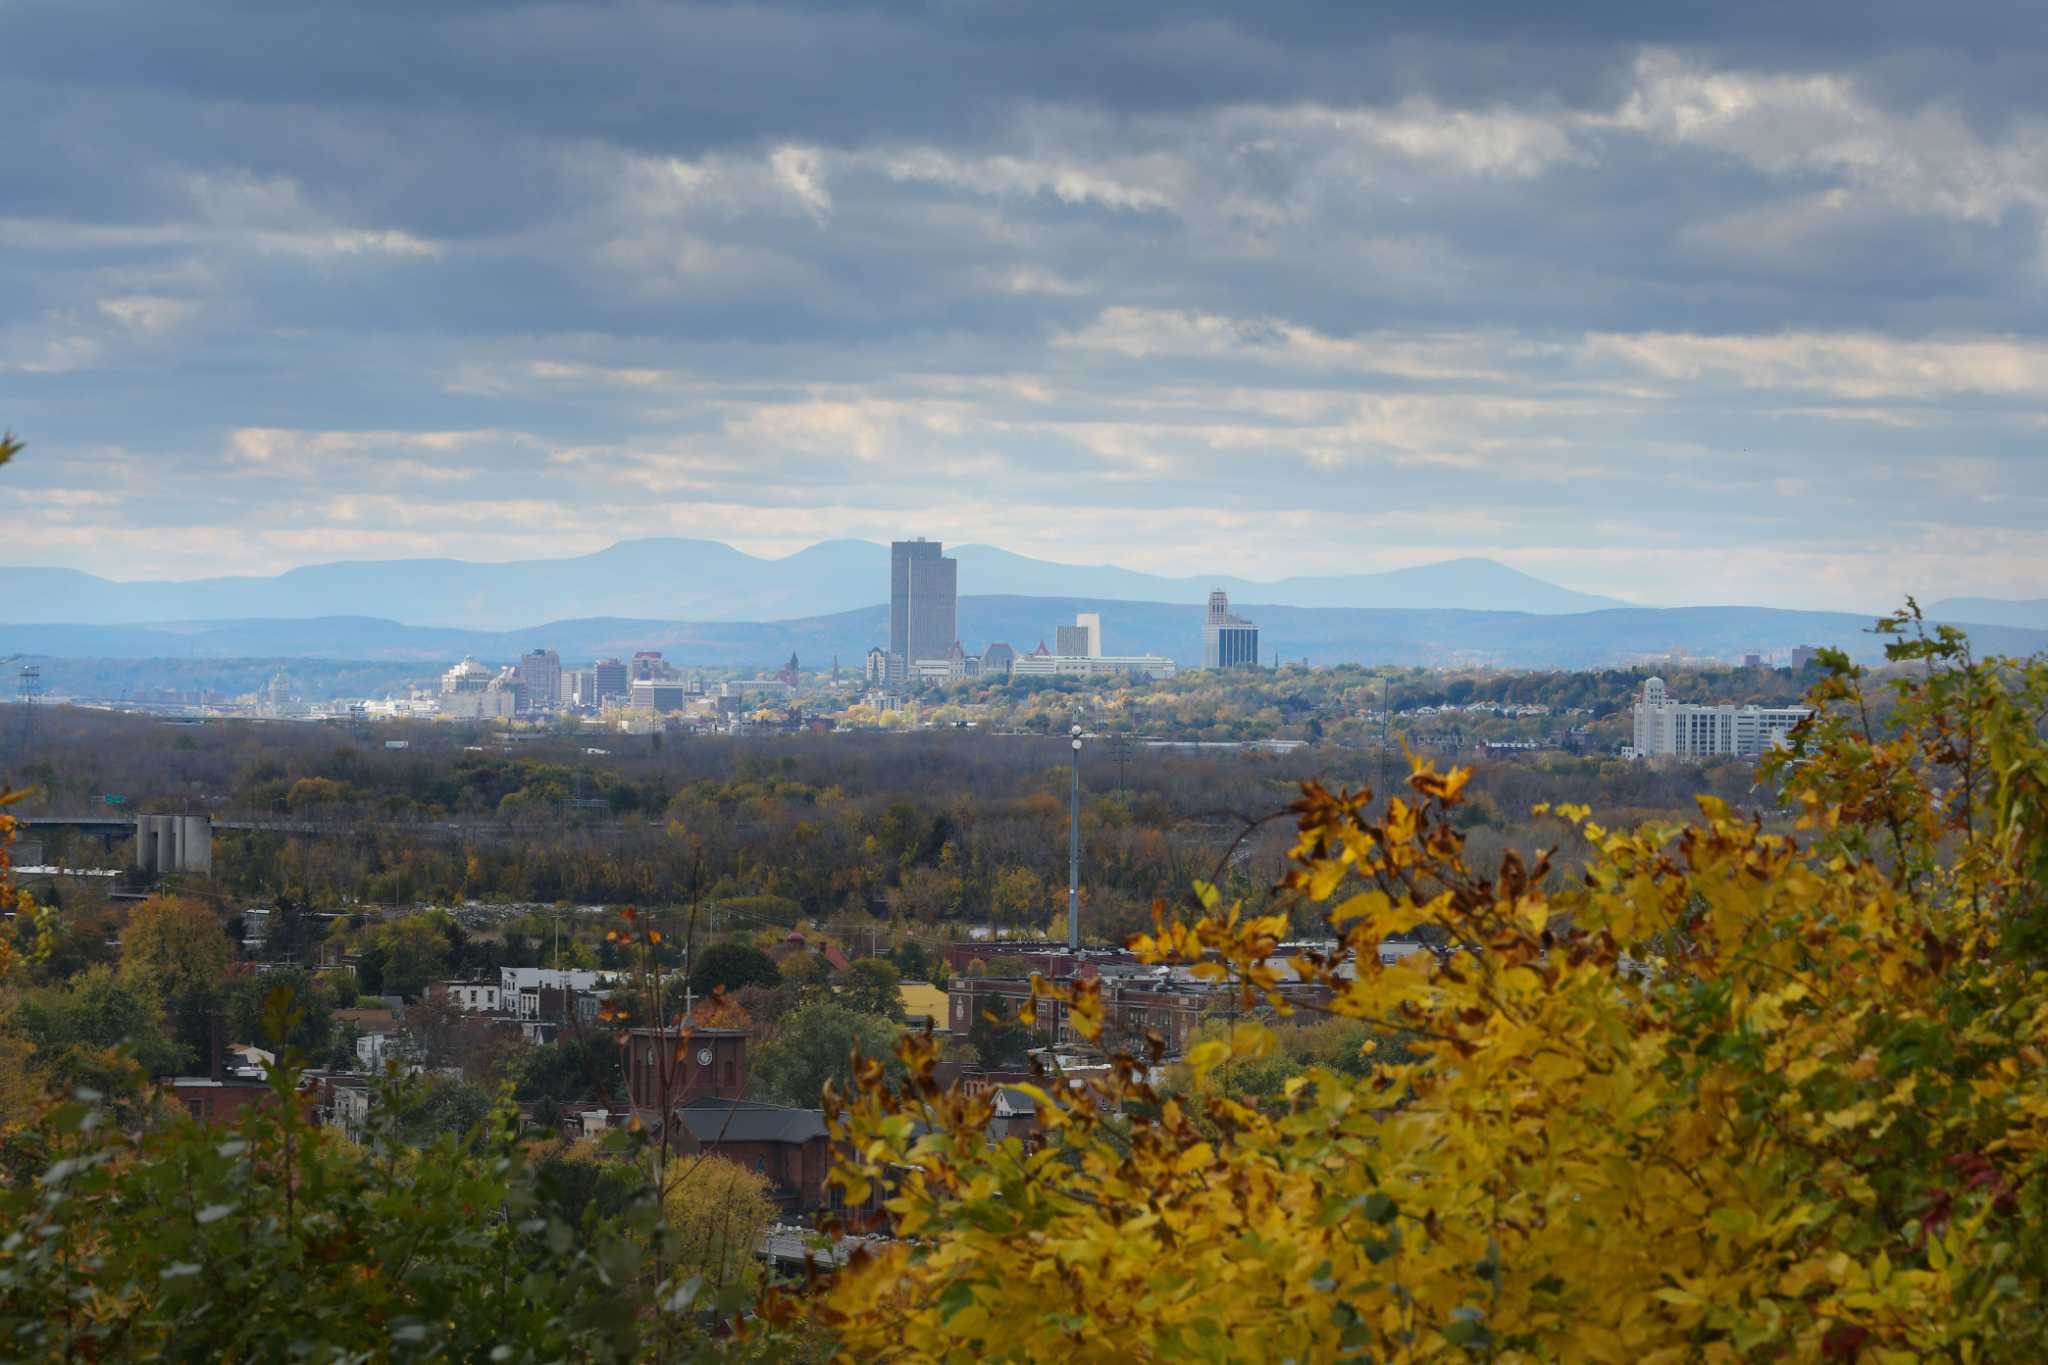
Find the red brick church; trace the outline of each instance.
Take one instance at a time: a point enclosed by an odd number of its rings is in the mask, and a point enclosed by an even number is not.
[[[631,1106],[643,1125],[659,1135],[670,1122],[671,1151],[684,1154],[709,1151],[766,1175],[784,1213],[812,1213],[826,1204],[824,1181],[830,1165],[829,1142],[822,1112],[746,1100],[748,1027],[645,1028],[630,1029],[626,1062]]]

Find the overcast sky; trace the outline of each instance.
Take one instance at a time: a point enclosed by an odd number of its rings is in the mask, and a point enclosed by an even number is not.
[[[759,5],[0,0],[0,416],[31,448],[0,480],[0,562],[74,565],[119,578],[264,571],[344,557],[551,558],[642,535],[696,535],[776,554],[828,537],[928,536],[1163,572],[1337,573],[1481,553],[1567,585],[1650,603],[1741,602],[1879,610],[1905,594],[2048,595],[2048,10],[2009,0],[1718,5],[972,3]]]

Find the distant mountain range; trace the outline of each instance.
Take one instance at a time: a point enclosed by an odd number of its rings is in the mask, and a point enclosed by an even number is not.
[[[378,610],[411,625],[506,631],[538,621],[612,617],[713,622],[791,621],[846,612],[888,601],[888,547],[854,539],[826,541],[781,559],[759,558],[710,540],[669,538],[625,541],[592,555],[486,564],[447,559],[340,562],[302,567],[275,576],[120,582],[69,569],[0,567],[0,613],[11,623],[95,625],[325,618]],[[963,594],[1099,598],[1194,605],[1217,587],[1239,600],[1303,607],[1414,607],[1566,613],[1626,605],[1614,599],[1567,590],[1488,559],[1468,558],[1382,573],[1287,579],[1268,584],[1227,576],[1164,577],[1111,566],[1078,566],[1030,558],[991,547],[970,545],[954,549]]]
[[[886,641],[887,608],[875,607],[775,622],[695,622],[611,617],[561,620],[509,632],[411,625],[365,616],[201,622],[159,626],[0,625],[0,657],[17,653],[40,658],[166,660],[307,658],[417,664],[423,678],[466,654],[503,663],[534,647],[554,647],[568,665],[655,648],[680,665],[755,667],[777,664],[794,652],[806,666],[859,667],[868,648]],[[1882,642],[1870,634],[1871,616],[1734,607],[1609,609],[1565,615],[1447,609],[1309,608],[1246,602],[1233,605],[1261,626],[1262,655],[1290,661],[1577,668],[1618,664],[1675,650],[1726,658],[1752,651],[1781,655],[1800,644],[1835,645],[1866,661],[1882,658]],[[1202,608],[1198,605],[1069,597],[972,596],[961,598],[960,637],[973,650],[999,639],[1026,653],[1081,611],[1100,613],[1106,653],[1159,653],[1187,666],[1200,662]],[[2025,655],[2048,648],[2048,630],[1970,623],[1971,636],[1981,651]]]
[[[1962,620],[2033,629],[2048,629],[2048,598],[2025,600],[2009,600],[1971,597],[1944,599],[1925,609],[1928,615],[1947,620]]]

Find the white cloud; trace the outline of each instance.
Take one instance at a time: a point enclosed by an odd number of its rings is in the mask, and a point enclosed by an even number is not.
[[[104,348],[98,340],[86,335],[60,333],[52,334],[48,329],[0,329],[0,370],[11,370],[30,375],[53,375],[88,369],[94,366],[102,356]]]
[[[1616,360],[1664,379],[1682,381],[1729,378],[1747,387],[1816,390],[1846,399],[1877,401],[1984,395],[2048,401],[2048,344],[2012,338],[1959,338],[1910,341],[1866,333],[1792,332],[1767,336],[1710,336],[1664,333],[1627,335],[1597,334],[1586,339],[1585,354],[1592,360]]]
[[[285,232],[264,231],[252,234],[250,240],[257,248],[278,253],[317,256],[352,256],[437,257],[443,253],[442,245],[402,231],[357,229],[329,230],[312,230]]]
[[[994,268],[981,272],[981,278],[998,291],[1014,295],[1039,295],[1060,298],[1081,297],[1097,291],[1094,285],[1065,277],[1055,271],[1029,266],[1018,266],[1007,268]]]
[[[1139,212],[1173,208],[1173,196],[1163,188],[1130,183],[1075,161],[1066,162],[1003,154],[967,158],[926,146],[883,156],[882,168],[892,180],[938,184],[986,195],[1034,196],[1044,194],[1070,205],[1093,204],[1112,209]]]
[[[125,495],[111,490],[54,487],[46,488],[27,487],[7,489],[7,495],[16,502],[37,507],[70,509],[113,506],[122,502]]]
[[[400,229],[372,227],[340,221],[310,203],[297,179],[283,176],[261,177],[246,173],[218,174],[193,173],[184,177],[184,188],[195,218],[205,226],[188,232],[193,241],[288,255],[435,257],[443,252],[440,244]]]
[[[1129,358],[1228,358],[1308,371],[1345,370],[1423,380],[1509,380],[1498,361],[1517,352],[1527,355],[1543,349],[1499,334],[1374,334],[1341,339],[1284,319],[1117,306],[1103,310],[1091,323],[1055,338],[1055,345],[1080,350],[1107,351]]]
[[[458,462],[474,453],[510,447],[531,449],[535,442],[528,435],[491,430],[430,431],[317,431],[249,427],[229,433],[227,461],[240,474],[306,480],[338,476],[347,468],[347,478],[397,482],[456,483],[472,478],[477,471]]]
[[[1667,51],[1651,51],[1638,61],[1634,88],[1611,114],[1588,121],[1590,126],[1629,130],[1672,145],[1712,149],[1777,178],[1824,176],[1902,211],[1990,223],[2014,206],[2048,207],[2048,121],[2035,116],[2015,119],[1996,142],[1977,134],[1955,108],[1934,103],[1911,113],[1886,112],[1867,99],[1847,76],[1831,72],[1780,74],[1714,70]]]
[[[1333,133],[1323,144],[1327,155],[1358,149],[1395,153],[1414,162],[1441,164],[1467,175],[1528,179],[1563,164],[1590,162],[1590,152],[1575,143],[1571,118],[1557,113],[1508,109],[1468,110],[1444,107],[1431,100],[1410,98],[1391,109],[1347,108],[1312,105],[1283,108],[1247,108],[1227,117],[1224,125],[1234,138],[1304,138]]]
[[[915,449],[933,439],[957,435],[961,428],[961,405],[929,400],[816,397],[804,400],[763,404],[735,413],[725,424],[726,435],[737,443],[812,454],[851,456],[869,464]]]
[[[154,333],[168,330],[191,316],[197,310],[193,301],[150,295],[130,295],[100,299],[96,306],[100,313],[125,327],[144,333]]]
[[[427,503],[416,498],[392,495],[351,493],[334,496],[326,504],[326,516],[340,523],[403,527],[460,525],[471,526],[483,525],[527,532],[559,528],[562,520],[561,504],[541,499],[497,498],[444,500]]]
[[[771,154],[770,161],[776,179],[804,208],[814,221],[822,224],[831,217],[833,209],[832,197],[824,181],[824,159],[817,149],[787,145],[778,148]]]

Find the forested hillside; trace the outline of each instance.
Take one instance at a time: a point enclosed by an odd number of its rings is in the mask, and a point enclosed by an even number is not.
[[[215,875],[221,892],[261,899],[280,895],[324,908],[345,903],[483,900],[661,905],[687,898],[747,902],[778,921],[1045,926],[1064,903],[1068,775],[1065,739],[972,730],[736,737],[605,737],[598,755],[578,736],[524,742],[508,754],[481,727],[418,725],[354,738],[343,727],[230,721],[191,728],[138,716],[44,708],[32,761],[16,779],[32,788],[23,814],[104,812],[112,794],[126,811],[203,811],[219,820],[319,826],[318,832],[223,830],[217,837]],[[1252,750],[1192,755],[1102,739],[1084,750],[1083,873],[1090,935],[1108,942],[1147,925],[1153,899],[1173,897],[1237,846],[1223,874],[1244,894],[1259,898],[1281,870],[1288,836],[1269,825],[1238,845],[1247,817],[1284,805],[1304,777],[1371,783],[1386,766],[1379,752],[1320,744],[1280,756]],[[1635,815],[1679,816],[1703,792],[1745,805],[1768,804],[1747,764],[1652,766],[1558,752],[1479,763],[1461,823],[1482,849],[1527,837],[1527,808],[1539,799],[1576,800]],[[1253,686],[1242,703],[1209,694],[1240,683],[1189,684],[1171,706],[1216,714],[1224,734],[1238,705],[1290,713],[1299,690],[1341,699],[1341,681],[1307,673]],[[48,858],[88,864],[110,858],[92,836],[54,831],[43,838]],[[1075,699],[1055,689],[1030,699],[1041,729],[1065,724]],[[1456,695],[1518,691],[1512,679],[1451,681]],[[1576,683],[1554,678],[1531,694],[1577,696]],[[1416,682],[1410,700],[1439,696],[1440,685]],[[407,734],[404,751],[386,750],[382,735]]]

